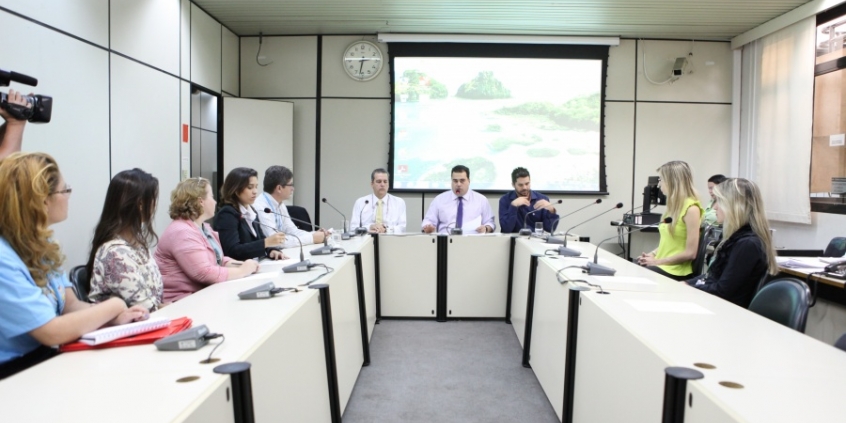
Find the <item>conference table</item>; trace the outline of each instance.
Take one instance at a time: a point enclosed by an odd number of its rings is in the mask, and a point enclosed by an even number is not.
[[[279,273],[279,264],[267,264],[258,275],[210,286],[153,314],[174,318],[186,316],[227,338],[213,354],[220,362],[203,364],[214,346],[187,352],[158,352],[152,345],[66,353],[0,382],[3,421],[236,422],[233,377],[212,371],[220,363],[249,362],[253,411],[256,421],[339,422],[362,366],[369,364],[369,341],[378,320],[396,318],[430,319],[437,321],[476,319],[500,320],[512,326],[523,350],[522,364],[533,371],[561,422],[654,422],[668,415],[680,422],[750,422],[843,421],[838,400],[846,396],[846,353],[713,296],[644,269],[600,249],[597,263],[616,270],[615,277],[585,274],[597,248],[585,242],[570,242],[567,246],[582,252],[582,258],[558,257],[557,247],[540,239],[497,234],[452,236],[417,234],[384,234],[342,241],[343,253],[309,258],[334,269],[300,291],[260,300],[238,300],[238,293],[270,280],[278,287],[294,287],[313,280],[326,269],[316,268],[304,273]],[[299,250],[286,250],[287,256],[298,256]]]

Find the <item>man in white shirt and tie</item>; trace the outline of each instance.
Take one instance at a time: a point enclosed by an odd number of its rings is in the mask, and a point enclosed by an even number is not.
[[[271,166],[266,170],[263,181],[264,192],[257,197],[253,206],[257,211],[262,230],[267,236],[279,232],[292,236],[287,236],[283,248],[299,247],[301,241],[303,245],[323,243],[326,234],[322,231],[310,232],[298,229],[291,219],[286,206],[283,202],[291,197],[294,191],[293,174],[291,170],[283,166]],[[266,208],[270,209],[274,213],[265,213]]]
[[[354,205],[351,218],[351,230],[362,226],[372,233],[385,233],[389,231],[397,233],[405,232],[406,222],[406,206],[404,200],[400,198],[387,193],[389,174],[384,168],[378,168],[371,172],[371,186],[373,193],[358,199]]]

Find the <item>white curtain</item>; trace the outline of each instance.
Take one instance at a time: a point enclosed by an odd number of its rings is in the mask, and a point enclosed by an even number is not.
[[[760,186],[770,220],[811,224],[809,181],[812,137],[816,17],[811,17],[743,46],[741,106],[741,139],[739,157],[740,176],[754,180]]]

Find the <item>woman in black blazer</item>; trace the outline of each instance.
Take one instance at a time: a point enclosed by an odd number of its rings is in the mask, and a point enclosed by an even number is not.
[[[755,294],[755,290],[760,280],[767,274],[775,275],[778,271],[772,240],[761,194],[756,184],[744,178],[729,178],[714,187],[716,220],[723,225],[723,240],[715,250],[715,258],[706,274],[698,278],[687,281],[691,285],[743,307],[748,307]]]
[[[232,170],[226,177],[221,192],[221,201],[223,205],[218,211],[213,225],[219,236],[224,255],[237,260],[244,260],[267,257],[271,259],[280,260],[289,258],[281,252],[281,247],[285,240],[285,233],[277,233],[268,237],[263,234],[256,211],[252,206],[258,194],[257,172],[249,168],[240,167]]]

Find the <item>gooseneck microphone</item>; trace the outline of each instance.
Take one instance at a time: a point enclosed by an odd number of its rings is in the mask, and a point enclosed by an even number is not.
[[[310,270],[315,265],[308,260],[304,260],[303,247],[300,239],[294,235],[283,232],[287,235],[291,235],[299,241],[300,245],[300,262],[284,267],[283,268],[284,273],[298,272],[304,272]],[[273,226],[267,225],[263,223],[258,220],[259,224],[266,227],[276,230]]]
[[[573,226],[566,231],[564,235],[564,245],[566,248],[567,242],[567,236],[572,230],[581,225],[601,216],[605,214],[614,210],[619,209],[623,207],[623,203],[621,202],[616,204],[613,208],[607,210],[590,218]]]
[[[364,206],[360,212],[360,215],[359,226],[356,230],[356,234],[358,235],[362,235],[367,233],[367,229],[364,225],[364,223],[362,219],[363,213],[363,212],[368,204],[369,204],[369,200],[365,200],[364,202]]]
[[[326,198],[322,198],[322,202],[328,205],[334,210],[342,216],[344,228],[342,228],[345,232],[342,233],[342,240],[347,240],[351,238],[352,234],[350,234],[347,230],[347,220],[345,216],[339,209],[335,208],[332,204],[328,202]]]
[[[310,255],[327,255],[331,254],[336,248],[329,246],[328,241],[328,237],[324,237],[324,244],[322,247],[316,248],[310,251]],[[326,230],[319,226],[306,221],[287,216],[280,213],[276,212],[269,208],[265,208],[263,211],[269,214],[275,214],[289,219],[295,222],[299,222],[304,224],[311,225],[316,228],[322,230]],[[301,261],[303,261],[302,248],[302,244],[301,240],[294,235],[290,234],[299,240],[301,247]]]
[[[554,234],[558,224],[560,220],[582,210],[593,205],[602,203],[602,199],[596,199],[595,201],[563,216],[561,216],[553,222],[552,230],[551,235]],[[548,243],[564,243],[562,242],[557,242],[553,241]],[[552,239],[552,236],[549,237]]]
[[[600,275],[613,276],[616,272],[616,270],[612,268],[598,264],[598,252],[602,244],[607,241],[617,238],[620,234],[607,238],[603,240],[598,244],[594,255],[593,262],[588,262],[585,267],[589,275]],[[653,224],[641,227],[637,229],[628,231],[628,233],[638,232],[648,228],[656,227],[662,224],[671,224],[673,220],[672,217],[666,217],[663,221]]]
[[[532,229],[527,227],[527,220],[529,215],[542,211],[545,208],[538,208],[538,209],[531,211],[525,215],[522,228],[519,232],[519,235],[531,235]],[[560,204],[564,201],[560,199],[549,204]]]

